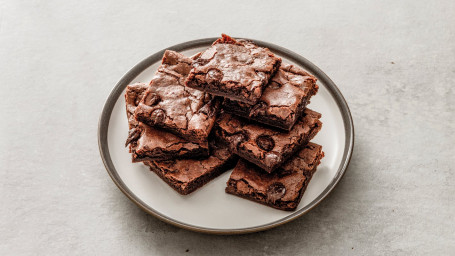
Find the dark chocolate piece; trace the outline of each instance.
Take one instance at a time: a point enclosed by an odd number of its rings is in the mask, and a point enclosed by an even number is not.
[[[227,143],[233,151],[241,157],[255,164],[270,173],[278,167],[313,138],[319,131],[322,125],[320,121],[321,114],[306,108],[303,114],[289,132],[285,132],[270,128],[260,126],[245,119],[226,113],[222,113],[217,121],[214,130],[216,135]]]
[[[169,185],[179,193],[185,195],[194,191],[221,174],[235,166],[238,158],[236,155],[229,151],[228,147],[221,144],[217,144],[210,140],[210,155],[208,158],[201,160],[185,159],[179,160],[157,161],[153,161],[145,162],[146,165]]]
[[[240,102],[231,100],[227,98],[224,100],[223,107],[226,111],[255,121],[289,131],[301,115],[312,96],[316,94],[318,90],[317,79],[302,69],[295,66],[283,63],[280,68],[272,78],[263,93],[259,101],[254,105],[250,105]]]
[[[186,82],[187,86],[205,91],[215,95],[222,96],[235,100],[249,104],[255,104],[261,96],[266,85],[281,64],[281,58],[275,56],[269,49],[265,48],[259,47],[250,41],[242,40],[235,40],[228,36],[223,34],[222,37],[215,41],[209,49],[197,56],[193,64],[193,68],[190,73]]]
[[[150,127],[141,122],[136,121],[133,114],[140,100],[144,95],[148,85],[143,83],[136,83],[127,86],[125,96],[127,114],[129,126],[129,133],[126,142],[126,146],[129,146],[129,150],[132,155],[133,162],[136,162],[150,160],[161,160],[177,158],[186,158],[205,157],[209,155],[208,142],[202,143],[201,144],[190,142],[175,135],[168,132]]]
[[[313,143],[309,143],[275,172],[271,174],[265,172],[258,167],[244,160],[238,162],[227,183],[226,192],[244,198],[278,209],[291,211],[296,209],[304,193],[324,154],[321,146]]]
[[[159,127],[171,132],[187,140],[197,143],[207,143],[207,139],[215,121],[220,104],[220,99],[214,97],[207,93],[201,91],[186,87],[184,82],[191,68],[192,59],[186,57],[179,53],[167,50],[164,54],[162,62],[149,86],[144,96],[135,110],[136,119],[149,125],[155,127]]]

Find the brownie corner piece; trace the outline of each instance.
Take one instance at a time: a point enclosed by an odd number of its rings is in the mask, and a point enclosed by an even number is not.
[[[274,127],[289,131],[293,126],[302,114],[311,97],[317,93],[319,87],[316,83],[317,79],[306,71],[294,65],[283,63],[269,82],[260,99],[255,105],[251,105],[225,98],[223,104],[223,108],[228,112]]]
[[[207,158],[198,160],[192,159],[176,159],[165,161],[148,161],[144,163],[154,172],[171,187],[179,193],[183,195],[186,195],[196,190],[226,171],[235,166],[238,157],[234,154],[225,146],[221,145],[217,145],[211,141],[210,146],[210,156]]]
[[[281,167],[279,171],[271,174],[265,172],[258,167],[244,160],[240,160],[235,167],[227,183],[226,192],[237,196],[281,210],[292,211],[297,208],[304,193],[324,154],[322,150],[322,146],[312,143],[308,143],[306,147],[301,150]]]
[[[135,115],[136,119],[153,127],[159,127],[187,140],[197,143],[205,143],[215,122],[216,115],[220,107],[220,99],[212,96],[207,93],[191,88],[185,87],[184,82],[191,68],[192,59],[174,51],[167,50],[164,54],[161,65],[160,65],[143,97],[135,111]]]
[[[281,59],[273,54],[269,49],[257,46],[253,42],[241,39],[237,40],[223,34],[222,37],[216,40],[211,47],[198,56],[193,63],[193,67],[186,81],[187,86],[208,92],[212,94],[225,97],[249,104],[255,104],[261,96],[264,90],[266,85],[279,67],[281,63]]]

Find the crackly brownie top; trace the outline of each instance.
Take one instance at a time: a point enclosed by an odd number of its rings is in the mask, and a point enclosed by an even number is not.
[[[316,84],[316,78],[300,68],[292,65],[283,63],[268,84],[258,103],[251,107],[250,116],[253,117],[259,115],[273,115],[281,119],[295,119],[296,112],[303,99],[313,95],[317,93],[318,87]],[[252,106],[239,102],[233,102],[234,103],[247,108]],[[231,103],[229,99],[225,99],[226,103]]]
[[[320,145],[309,142],[307,146],[298,152],[274,173],[270,174],[265,172],[258,167],[244,160],[239,161],[229,179],[237,181],[237,190],[242,194],[251,194],[253,189],[258,193],[265,195],[267,200],[273,203],[277,200],[286,201],[293,201],[298,198],[301,190],[308,182],[324,154]]]
[[[272,166],[281,161],[283,154],[299,143],[303,136],[309,135],[314,126],[319,122],[321,114],[306,108],[303,115],[289,132],[284,132],[269,128],[257,125],[246,120],[227,113],[222,113],[217,121],[217,132],[220,137],[227,141],[230,146],[235,150],[251,152],[257,159],[263,159],[266,166]]]
[[[160,169],[164,174],[172,179],[181,183],[188,183],[213,170],[226,162],[230,158],[233,156],[233,153],[229,151],[227,147],[221,144],[212,143],[210,140],[210,155],[208,158],[200,160],[190,159],[178,159],[162,161],[157,161],[149,162],[148,165],[152,165]]]
[[[167,50],[164,54],[162,62],[136,110],[135,114],[147,120],[147,124],[165,127],[170,127],[174,129],[193,130],[203,133],[206,138],[215,121],[217,106],[216,102],[210,94],[184,86],[184,82],[191,68],[192,59],[174,51]]]
[[[126,144],[132,144],[132,150],[140,154],[157,149],[161,149],[168,152],[190,151],[190,150],[200,148],[208,148],[208,145],[201,145],[187,141],[170,133],[161,130],[155,129],[135,120],[133,114],[138,103],[146,90],[149,86],[143,83],[136,83],[127,86],[125,96],[128,121],[130,130]]]
[[[205,74],[205,79],[208,83],[215,82],[220,82],[228,86],[236,87],[237,86],[245,87],[249,91],[260,96],[263,90],[263,86],[267,83],[277,62],[281,63],[281,59],[275,56],[269,49],[265,48],[259,47],[252,42],[245,40],[236,40],[223,34],[222,37],[215,41],[212,46],[200,55],[193,64],[194,68],[191,72],[197,74]]]

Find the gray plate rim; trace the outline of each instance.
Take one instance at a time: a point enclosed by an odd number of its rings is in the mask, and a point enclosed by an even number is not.
[[[99,120],[98,129],[98,144],[101,157],[108,173],[119,189],[132,201],[143,210],[163,221],[182,228],[193,231],[214,234],[240,234],[256,232],[265,230],[282,225],[296,219],[309,211],[315,207],[327,197],[343,177],[350,162],[354,146],[354,128],[353,121],[349,107],[341,92],[335,84],[322,70],[305,58],[283,47],[270,43],[258,40],[246,39],[253,41],[260,46],[268,48],[274,52],[291,60],[303,67],[318,78],[326,87],[336,102],[342,114],[342,118],[345,126],[345,148],[343,154],[341,163],[336,174],[330,183],[322,193],[305,207],[279,220],[266,224],[252,227],[236,229],[215,229],[196,226],[184,223],[164,215],[149,206],[132,192],[121,179],[113,163],[109,152],[107,135],[108,131],[110,118],[115,104],[128,84],[144,70],[161,59],[165,50],[182,51],[204,46],[208,46],[218,38],[213,37],[189,41],[172,46],[157,52],[148,57],[136,65],[124,75],[112,90],[105,103]]]

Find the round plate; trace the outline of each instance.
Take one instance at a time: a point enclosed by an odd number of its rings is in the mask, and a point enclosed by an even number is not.
[[[318,94],[311,99],[310,108],[322,114],[323,128],[312,141],[323,146],[325,156],[302,198],[297,210],[290,212],[278,210],[225,193],[224,190],[231,171],[226,172],[196,191],[189,195],[183,196],[176,192],[157,176],[141,163],[131,163],[131,156],[124,145],[128,132],[128,127],[125,108],[124,93],[126,86],[133,82],[150,82],[161,60],[164,50],[158,52],[145,59],[130,70],[118,83],[114,88],[106,101],[99,123],[98,137],[100,153],[106,168],[112,179],[124,194],[145,211],[164,221],[186,229],[208,233],[229,234],[255,232],[271,228],[293,220],[309,211],[324,199],[338,183],[342,177],[349,163],[353,148],[354,140],[354,129],[351,115],[347,104],[339,90],[326,74],[313,64],[299,55],[281,47],[265,42],[254,40],[258,45],[267,47],[286,62],[302,67],[317,77],[320,88]],[[217,38],[208,38],[183,43],[167,48],[190,56],[207,48]]]

